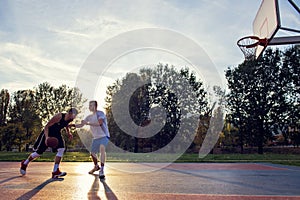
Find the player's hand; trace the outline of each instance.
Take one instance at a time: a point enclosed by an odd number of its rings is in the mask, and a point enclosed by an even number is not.
[[[70,140],[74,139],[73,138],[73,135],[71,133],[68,135]]]
[[[76,125],[74,124],[69,124],[68,127],[71,128],[76,128]]]

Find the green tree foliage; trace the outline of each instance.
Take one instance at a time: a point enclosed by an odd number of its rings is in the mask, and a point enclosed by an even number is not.
[[[8,109],[10,99],[10,95],[8,91],[9,90],[3,89],[2,89],[0,93],[0,127],[6,124],[6,120]]]
[[[284,70],[283,76],[285,76],[288,81],[286,89],[286,98],[289,105],[287,113],[286,124],[290,125],[289,126],[289,129],[288,136],[291,137],[292,141],[295,146],[299,146],[300,144],[300,131],[299,133],[300,127],[300,84],[300,46],[298,45],[286,50],[284,53],[283,66],[283,72]],[[286,142],[286,138],[285,136],[285,140]]]
[[[36,111],[44,126],[56,113],[63,112],[72,107],[76,107],[80,111],[85,100],[82,95],[78,88],[71,88],[65,85],[62,85],[56,88],[52,86],[46,82],[39,84],[35,90],[36,106]],[[66,143],[66,147],[69,145],[73,147],[76,146],[76,142],[80,142],[76,130],[73,130],[74,140],[70,141],[66,135],[65,131],[62,132],[65,138],[68,143]]]
[[[45,82],[40,84],[35,88],[36,108],[37,113],[42,120],[43,124],[47,123],[51,117],[55,115],[57,113],[67,110],[68,108],[75,107],[79,109],[80,110],[82,106],[82,104],[86,101],[83,97],[79,90],[76,88],[71,88],[65,85],[62,85],[57,88],[53,87],[49,83]]]
[[[213,89],[218,99],[213,104],[211,108],[208,107],[207,106],[207,110],[209,108],[209,110],[200,115],[199,125],[198,127],[196,136],[193,143],[191,147],[191,149],[192,147],[194,152],[199,152],[201,146],[202,146],[205,139],[207,135],[209,128],[211,128],[211,130],[215,129],[211,124],[211,120],[213,115],[220,117],[221,115],[223,118],[224,113],[225,95],[225,91],[222,91],[221,87],[215,85]],[[221,143],[221,139],[220,138],[217,144],[217,145]],[[221,118],[220,123],[224,120],[222,119]],[[216,105],[218,107],[215,109]]]
[[[20,145],[22,145],[22,142],[27,144],[31,142],[40,132],[41,126],[41,120],[39,116],[38,116],[36,112],[34,91],[30,90],[20,90],[18,91],[13,93],[11,103],[9,107],[9,123],[14,124],[19,127],[18,130],[18,136]],[[19,129],[21,125],[22,129]]]
[[[147,147],[151,150],[156,150],[161,148],[168,144],[173,139],[177,132],[182,118],[191,115],[199,115],[207,110],[207,101],[206,92],[204,91],[202,82],[197,80],[195,74],[190,72],[188,68],[184,68],[178,71],[173,67],[166,65],[159,64],[156,68],[144,68],[140,70],[139,74],[129,73],[122,80],[118,80],[111,86],[107,88],[106,108],[109,125],[112,135],[111,140],[118,146],[124,149],[136,152],[146,152],[142,147]],[[125,108],[129,107],[130,117],[128,121],[132,120],[137,126],[145,126],[149,121],[149,119],[164,122],[164,126],[158,133],[151,137],[143,138],[134,137],[121,130],[116,123],[112,111],[112,103],[120,105],[119,112],[128,112]],[[129,93],[133,87],[135,90]],[[193,92],[196,98],[190,94]],[[131,99],[127,103],[125,99]],[[161,115],[162,111],[166,115]],[[191,87],[192,91],[189,91]]]
[[[294,85],[297,80],[299,85],[299,72],[296,66],[299,68],[299,52],[298,54],[298,58],[291,58],[289,51],[284,54],[278,50],[267,49],[265,53],[261,59],[254,61],[246,61],[238,66],[237,68],[228,68],[225,75],[227,79],[230,92],[228,95],[228,107],[231,113],[232,123],[239,129],[239,138],[241,147],[245,145],[256,146],[258,147],[258,152],[263,154],[263,147],[267,140],[272,137],[270,128],[273,124],[280,123],[289,123],[288,120],[291,116],[291,111],[296,108],[294,104],[295,100],[292,94],[294,93],[299,95],[299,91],[294,91]]]
[[[45,82],[38,85],[38,87],[33,90],[21,90],[14,92],[9,102],[9,95],[7,90],[2,90],[0,94],[1,100],[0,104],[1,112],[1,122],[3,124],[0,130],[1,144],[0,150],[6,145],[5,149],[11,150],[12,145],[17,145],[19,150],[27,149],[29,145],[33,143],[35,139],[42,129],[42,126],[46,124],[51,117],[57,113],[65,111],[71,107],[75,107],[80,110],[85,100],[84,100],[80,91],[76,88],[70,88],[65,85],[62,85],[56,88]],[[75,139],[71,146],[76,146],[75,142],[79,140]],[[73,135],[77,135],[75,130]]]
[[[5,126],[1,127],[0,126],[1,148],[0,150],[12,151],[13,149],[17,149],[20,151],[26,139],[25,134],[21,134],[25,131],[21,123],[9,123]]]

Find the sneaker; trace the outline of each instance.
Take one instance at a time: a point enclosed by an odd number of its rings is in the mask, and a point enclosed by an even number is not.
[[[20,172],[23,176],[24,174],[25,176],[26,172],[27,165],[23,163],[26,161],[24,159],[21,163]]]
[[[99,177],[100,179],[104,179],[105,177],[103,170],[100,170],[99,173]]]
[[[58,168],[55,172],[52,172],[52,178],[57,178],[63,176],[64,176],[68,173],[64,172],[61,172]]]
[[[100,168],[97,164],[96,167],[95,165],[93,169],[89,171],[89,174],[92,174],[96,171],[100,170]]]

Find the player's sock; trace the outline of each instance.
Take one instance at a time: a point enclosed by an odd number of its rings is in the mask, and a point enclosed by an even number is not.
[[[102,176],[104,175],[104,163],[101,163],[101,166],[99,174]]]
[[[99,173],[99,178],[101,179],[105,178],[104,171],[104,163],[101,163],[101,167]]]

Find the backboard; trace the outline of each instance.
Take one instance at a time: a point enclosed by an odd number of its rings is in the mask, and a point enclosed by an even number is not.
[[[263,0],[253,22],[253,35],[258,37],[262,39],[266,38],[269,41],[273,38],[280,27],[280,16],[278,4],[278,0]],[[267,46],[263,46],[259,45],[258,46],[255,53],[256,58],[258,58],[262,53],[266,47]]]
[[[299,23],[300,15],[300,1],[296,0],[262,0],[261,4],[257,12],[252,25],[253,31],[252,35],[244,37],[238,40],[237,44],[245,55],[245,59],[248,60],[256,59],[261,56],[264,51],[268,46],[275,45],[279,45],[300,44],[300,27]],[[290,23],[287,24],[289,27],[282,25],[282,18],[289,22],[291,22],[291,18],[294,23]],[[282,34],[281,30],[289,33],[287,34]],[[286,10],[288,6],[290,10]]]

